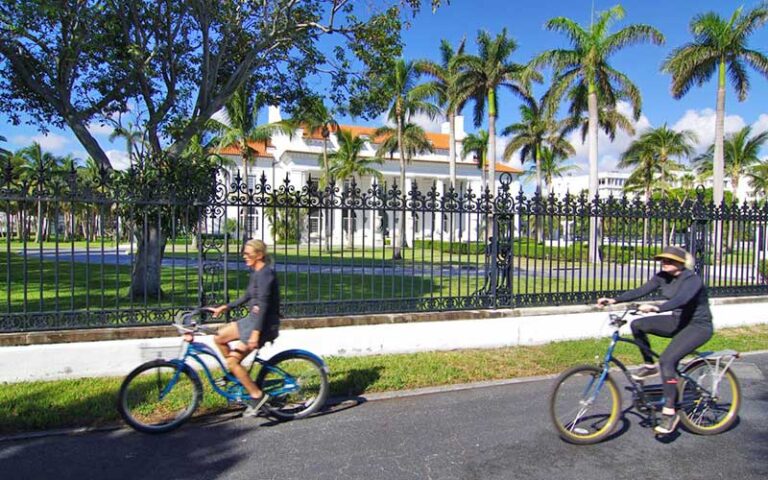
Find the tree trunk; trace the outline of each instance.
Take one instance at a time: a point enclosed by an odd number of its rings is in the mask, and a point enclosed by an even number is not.
[[[134,300],[140,300],[144,301],[161,299],[163,295],[161,285],[161,266],[166,240],[165,235],[155,222],[149,221],[145,228],[140,227],[135,229],[137,240],[137,248],[132,271],[130,295]]]
[[[533,152],[533,158],[536,170],[536,179],[537,193],[543,197],[542,182],[541,160],[540,149],[540,145],[537,145]],[[541,216],[537,215],[535,218],[535,225],[537,242],[542,243],[544,239]]]
[[[402,117],[399,104],[398,104],[396,113],[397,115],[397,129],[400,170],[400,183],[403,195],[402,199],[403,203],[400,214],[400,228],[396,228],[395,245],[393,255],[393,259],[402,259],[402,250],[407,248],[407,244],[405,232],[406,219],[405,218],[406,212],[405,205],[407,197],[407,192],[405,174],[405,158],[403,142],[403,131]]]
[[[448,114],[449,128],[449,171],[450,187],[455,190],[456,186],[456,156],[457,154],[455,146],[456,142],[455,121],[457,112],[453,111]]]
[[[590,82],[588,97],[588,107],[589,115],[588,119],[589,165],[589,188],[590,202],[595,199],[598,192],[598,129],[598,112],[597,97],[594,85]],[[589,249],[589,261],[593,263],[600,263],[600,255],[598,249],[599,240],[598,223],[597,219],[590,214]]]
[[[724,199],[724,127],[725,103],[725,85],[726,71],[725,60],[721,59],[718,72],[718,85],[716,103],[716,111],[715,138],[713,160],[713,201],[716,207],[720,207]],[[714,223],[712,244],[714,249],[714,257],[716,261],[720,261],[722,256],[722,236],[723,224],[722,220],[716,220]]]
[[[489,112],[489,142],[487,155],[490,159],[489,179],[490,187],[490,192],[495,198],[496,192],[496,137],[495,126],[497,113],[495,108],[496,102],[495,97],[496,93],[494,89],[491,89],[488,94]]]
[[[325,209],[324,222],[325,226],[324,231],[326,252],[330,252],[332,239],[332,221],[333,209]],[[331,183],[327,153],[327,138],[324,134],[323,150],[324,178],[326,187]],[[323,196],[323,200],[329,200],[328,196]],[[320,243],[322,249],[322,239]],[[323,192],[328,191],[327,188]]]

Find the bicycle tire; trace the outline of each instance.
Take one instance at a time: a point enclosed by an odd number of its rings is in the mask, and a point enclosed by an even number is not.
[[[583,445],[597,443],[603,440],[613,432],[620,418],[621,406],[621,398],[618,386],[608,374],[594,397],[597,382],[603,373],[601,368],[588,365],[579,365],[566,370],[556,380],[550,395],[550,416],[561,438],[571,443]],[[594,412],[587,415],[589,409]]]
[[[691,433],[702,435],[714,435],[728,430],[737,419],[741,403],[741,394],[739,380],[730,368],[723,373],[723,378],[717,382],[717,390],[713,392],[716,374],[714,376],[715,361],[701,359],[690,363],[683,369],[683,373],[692,379],[693,383],[683,376],[678,387],[678,395],[679,401],[678,410],[681,423]]]
[[[280,420],[292,420],[306,417],[318,411],[325,404],[329,391],[329,385],[326,366],[314,356],[305,353],[293,351],[287,351],[279,354],[268,361],[260,370],[256,379],[257,385],[265,392],[273,396],[264,406],[265,411],[270,415]],[[284,388],[289,391],[283,393]]]
[[[143,364],[136,368],[126,376],[119,390],[117,408],[124,421],[135,430],[146,433],[164,433],[179,427],[192,416],[201,401],[203,389],[199,377],[188,365],[164,360],[155,360]],[[175,382],[169,389],[167,388],[171,379]]]

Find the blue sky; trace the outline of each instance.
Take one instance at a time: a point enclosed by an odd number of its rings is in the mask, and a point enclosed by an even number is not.
[[[630,23],[645,23],[653,25],[666,36],[665,46],[641,45],[627,48],[613,57],[612,64],[633,79],[643,95],[643,116],[637,124],[638,130],[667,123],[678,129],[691,129],[699,135],[701,149],[713,140],[715,85],[712,81],[700,88],[693,88],[682,100],[675,100],[669,95],[670,78],[659,72],[660,63],[673,48],[690,40],[689,21],[695,14],[712,10],[728,17],[739,4],[751,7],[760,3],[755,1],[735,2],[720,0],[630,0],[621,2],[626,12],[626,18],[615,25],[614,30]],[[404,33],[405,46],[404,55],[407,59],[426,58],[439,59],[439,39],[447,39],[455,45],[462,37],[466,37],[469,50],[474,53],[477,30],[484,29],[495,35],[504,27],[520,46],[512,60],[525,63],[542,50],[567,46],[564,35],[544,29],[545,21],[556,16],[565,16],[584,24],[589,22],[592,5],[599,11],[617,4],[606,0],[546,0],[528,1],[496,0],[453,0],[449,6],[441,8],[434,14],[426,10],[412,20],[412,27]],[[768,81],[750,70],[751,90],[746,102],[739,102],[729,87],[726,103],[726,131],[732,131],[746,125],[754,125],[756,129],[768,129]],[[0,134],[9,139],[5,147],[13,149],[28,145],[33,140],[40,141],[46,149],[57,154],[72,153],[83,158],[86,154],[69,131],[52,130],[48,137],[43,137],[31,126],[12,127],[0,113]],[[600,137],[600,155],[601,169],[612,169],[620,153],[632,140],[625,135],[620,135],[612,145],[605,137]],[[502,92],[498,125],[500,129],[517,120],[518,102],[511,94]],[[95,133],[105,149],[118,156],[123,148],[122,142],[111,144],[107,141],[108,130],[96,127]],[[763,28],[751,37],[750,47],[764,51],[768,42],[768,28]],[[586,147],[574,138],[577,149],[575,163],[582,164],[586,158]],[[423,119],[422,123],[431,130],[439,130],[439,123]],[[467,108],[466,129],[472,132],[471,111]]]

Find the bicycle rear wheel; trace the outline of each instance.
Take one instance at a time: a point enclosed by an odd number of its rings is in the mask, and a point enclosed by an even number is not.
[[[325,365],[312,356],[298,352],[287,351],[280,354],[269,360],[260,370],[256,380],[257,385],[272,397],[264,406],[267,413],[281,420],[292,420],[306,417],[319,410],[324,404],[329,391],[327,372]]]
[[[186,365],[163,360],[155,360],[141,365],[128,374],[120,388],[118,398],[118,411],[127,424],[139,431],[147,433],[162,433],[175,429],[192,416],[202,397],[202,385],[196,373]]]
[[[723,432],[732,426],[737,419],[741,401],[740,385],[737,378],[731,369],[725,370],[712,361],[704,360],[698,360],[688,365],[682,372],[687,376],[683,376],[679,386],[679,416],[684,427],[691,432],[702,435],[711,435]]]
[[[550,397],[550,411],[551,417],[560,436],[566,441],[577,444],[591,444],[599,442],[612,433],[618,422],[621,409],[621,400],[619,390],[613,379],[607,373],[603,379],[603,370],[593,366],[583,365],[574,367],[562,373],[557,379]]]

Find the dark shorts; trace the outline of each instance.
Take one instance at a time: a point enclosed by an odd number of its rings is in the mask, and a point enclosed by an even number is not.
[[[268,325],[266,328],[259,319],[258,315],[251,313],[237,321],[238,333],[240,341],[247,344],[251,334],[255,330],[260,332],[258,348],[261,348],[265,343],[276,340],[278,334],[278,325]]]

